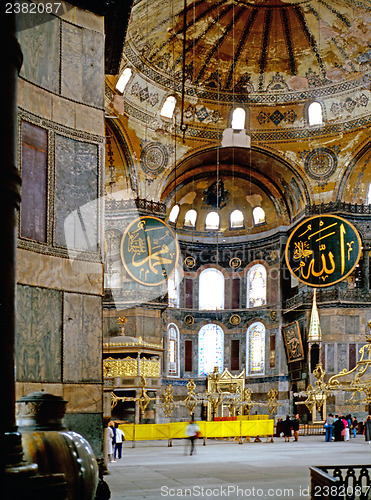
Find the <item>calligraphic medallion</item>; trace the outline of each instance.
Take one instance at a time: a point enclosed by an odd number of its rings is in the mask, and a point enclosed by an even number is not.
[[[235,257],[229,260],[229,266],[234,269],[236,269],[241,266],[241,260],[239,258]]]
[[[196,263],[195,259],[191,256],[187,256],[184,261],[186,266],[189,268],[193,268],[196,264]]]
[[[340,217],[332,215],[319,215],[303,221],[291,234],[286,245],[285,254],[286,263],[291,273],[300,281],[310,286],[319,287],[327,287],[345,279],[355,268],[360,258],[362,245],[361,239],[356,228],[346,220]]]
[[[235,326],[239,325],[241,321],[241,317],[239,315],[235,314],[230,317],[229,321],[231,325]]]
[[[129,225],[124,234],[121,241],[121,258],[126,271],[136,281],[144,285],[151,286],[155,286],[160,284],[167,280],[174,270],[178,261],[179,253],[179,248],[175,235],[169,226],[161,220],[152,216],[144,216],[135,220]]]

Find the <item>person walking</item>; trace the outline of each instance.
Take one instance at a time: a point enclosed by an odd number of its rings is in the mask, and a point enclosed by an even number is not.
[[[325,439],[326,442],[330,442],[332,441],[333,427],[334,422],[334,418],[332,413],[330,413],[327,417],[324,427],[326,432]]]
[[[292,426],[294,437],[294,441],[298,442],[298,436],[300,425],[299,415],[297,414],[296,413],[295,418],[292,422]]]
[[[291,431],[292,429],[292,423],[288,414],[284,422],[284,435],[285,441],[289,442],[292,435]]]
[[[195,452],[195,441],[199,434],[200,429],[199,428],[198,424],[194,422],[193,418],[191,418],[186,428],[185,433],[189,440],[190,444],[190,455],[193,455]]]
[[[125,439],[125,435],[123,431],[118,427],[118,423],[115,424],[116,434],[116,439],[114,451],[114,458],[116,461],[116,456],[117,454],[119,460],[122,456],[122,450],[123,442]]]
[[[354,416],[352,421],[352,425],[351,429],[353,433],[353,437],[356,438],[357,433],[358,423],[357,418]]]
[[[364,423],[364,429],[365,441],[371,444],[371,415],[368,415],[365,422]]]

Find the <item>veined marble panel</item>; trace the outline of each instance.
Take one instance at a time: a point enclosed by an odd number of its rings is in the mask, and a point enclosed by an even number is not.
[[[59,246],[74,250],[97,251],[98,245],[98,147],[92,144],[74,140],[56,134],[55,143],[55,185],[55,243]]]
[[[16,399],[17,401],[22,397],[34,392],[39,392],[41,391],[55,395],[63,397],[63,383],[38,383],[20,382],[15,383],[16,395]]]
[[[46,89],[54,93],[59,93],[60,63],[60,21],[57,17],[45,13],[41,14],[36,13],[32,14],[17,14],[17,38],[20,44],[23,54],[23,63],[20,74],[22,76],[29,81]],[[46,23],[45,18],[49,18]]]
[[[16,381],[41,382],[61,382],[62,370],[61,348],[62,334],[62,291],[50,290],[27,286],[18,285],[17,294],[15,354],[16,362]]]
[[[65,293],[64,298],[64,340],[63,345],[64,365],[63,369],[64,373],[63,378],[64,382],[102,382],[102,298],[95,296],[88,296],[79,294]]]
[[[68,401],[67,410],[69,413],[74,412],[84,412],[88,413],[95,412],[103,412],[102,391],[102,385],[97,385],[91,384],[87,385],[79,384],[64,384],[63,389],[63,398]]]
[[[77,260],[71,260],[58,257],[41,254],[22,249],[17,249],[17,281],[22,284],[27,285],[39,286],[61,290],[99,295],[103,295],[103,265],[100,263],[88,262]]]

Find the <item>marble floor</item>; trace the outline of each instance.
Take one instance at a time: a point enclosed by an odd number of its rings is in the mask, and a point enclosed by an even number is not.
[[[190,457],[189,450],[182,440],[174,441],[172,447],[167,447],[167,441],[137,442],[134,449],[130,441],[124,443],[123,457],[115,462],[108,464],[109,474],[104,477],[111,490],[111,500],[127,499],[200,498],[240,499],[245,498],[262,498],[302,500],[310,497],[309,489],[310,477],[309,467],[315,465],[354,465],[371,464],[371,445],[365,442],[364,437],[360,435],[346,442],[325,443],[324,436],[299,436],[299,442],[284,442],[283,438],[274,438],[274,443],[267,442],[238,444],[232,441],[208,440],[205,447],[200,439],[196,446],[196,453]],[[324,498],[319,491],[315,498]]]

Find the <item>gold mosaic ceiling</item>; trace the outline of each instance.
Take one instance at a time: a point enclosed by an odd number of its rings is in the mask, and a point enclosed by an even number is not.
[[[353,88],[369,87],[371,63],[371,0],[198,0],[138,0],[133,7],[133,12],[124,53],[126,58],[150,80],[158,85],[179,92],[182,84],[183,64],[183,49],[185,53],[186,94],[209,99],[231,100],[242,101],[249,99],[264,103],[264,99],[274,99],[271,95],[286,94],[287,100],[298,99],[298,92],[304,92],[302,98],[316,97],[319,91],[332,94]],[[186,19],[186,39],[183,47],[184,19]],[[184,16],[184,4],[188,7]]]

